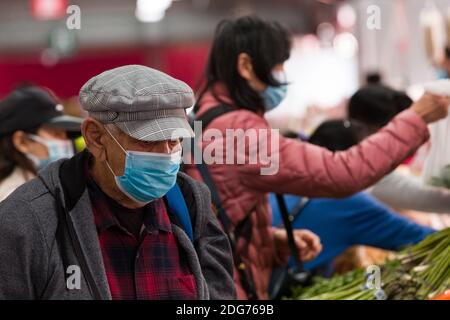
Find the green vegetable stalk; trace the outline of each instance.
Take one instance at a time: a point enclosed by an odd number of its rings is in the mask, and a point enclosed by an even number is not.
[[[330,279],[326,279],[317,277],[313,279],[313,285],[308,287],[297,287],[292,289],[291,299],[327,300],[382,300],[387,299],[398,300],[427,299],[450,288],[450,227],[431,235],[416,245],[408,247],[396,255],[394,259],[388,261],[380,267],[381,277],[381,288],[376,288],[371,284],[373,279],[371,275],[366,273],[364,269],[358,269],[342,275],[338,275]]]

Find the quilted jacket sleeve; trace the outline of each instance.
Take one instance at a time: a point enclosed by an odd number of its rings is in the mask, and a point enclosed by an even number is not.
[[[373,184],[396,167],[410,155],[429,138],[428,129],[424,121],[411,110],[406,110],[397,116],[386,126],[377,133],[367,138],[359,144],[347,150],[334,153],[326,149],[296,140],[284,138],[272,139],[270,131],[266,140],[267,146],[259,144],[251,146],[246,151],[247,157],[256,151],[255,148],[265,147],[269,152],[267,158],[271,160],[270,164],[263,165],[263,160],[257,163],[238,166],[242,183],[250,188],[264,192],[289,193],[312,197],[344,197],[364,189]],[[246,128],[268,129],[268,124],[263,118],[255,116],[246,120]],[[279,148],[272,142],[278,140]]]

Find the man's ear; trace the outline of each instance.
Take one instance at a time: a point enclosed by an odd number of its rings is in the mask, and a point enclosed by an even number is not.
[[[105,136],[107,134],[103,124],[96,120],[88,116],[83,122],[81,126],[81,131],[87,147],[90,152],[97,160],[102,161],[106,160],[105,144],[108,142]]]
[[[237,62],[237,70],[240,76],[246,80],[249,81],[253,81],[256,76],[254,72],[250,56],[246,53],[241,53],[238,55]]]
[[[30,151],[29,144],[29,140],[26,133],[20,130],[13,133],[12,138],[12,142],[15,148],[22,153],[27,153]]]

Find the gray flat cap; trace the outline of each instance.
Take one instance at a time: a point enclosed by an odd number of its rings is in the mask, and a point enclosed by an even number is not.
[[[130,136],[136,139],[146,141],[157,141],[193,137],[194,134],[187,120],[185,109],[191,107],[194,103],[194,95],[192,89],[185,83],[157,70],[142,65],[129,65],[106,71],[90,79],[80,90],[80,103],[90,116],[103,123],[113,123]]]

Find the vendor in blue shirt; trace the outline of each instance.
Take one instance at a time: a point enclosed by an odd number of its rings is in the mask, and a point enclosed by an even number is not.
[[[320,198],[314,199],[307,199],[294,195],[284,195],[287,208],[291,214],[298,214],[293,222],[293,229],[309,229],[320,237],[323,249],[318,257],[304,265],[307,270],[320,270],[321,275],[329,275],[332,271],[333,260],[340,254],[353,245],[365,245],[388,250],[397,250],[407,245],[417,243],[435,230],[415,223],[399,215],[368,194],[361,192],[347,198],[339,199]],[[357,143],[365,134],[364,126],[356,121],[340,120],[331,120],[321,124],[311,137],[309,142],[322,146],[334,151],[347,149]],[[270,194],[270,200],[273,216],[273,226],[283,226],[282,221],[275,194]]]

